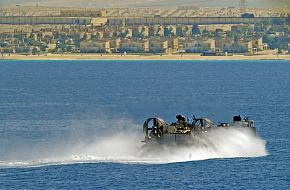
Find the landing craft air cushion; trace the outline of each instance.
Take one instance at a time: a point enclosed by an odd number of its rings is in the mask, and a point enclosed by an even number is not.
[[[169,124],[167,124],[163,119],[159,118],[149,118],[144,122],[143,126],[143,130],[145,138],[143,142],[147,145],[156,145],[161,144],[168,145],[172,144],[177,145],[188,145],[193,144],[196,139],[203,136],[208,132],[220,128],[225,128],[223,129],[232,128],[247,128],[256,135],[256,129],[254,125],[254,121],[250,120],[246,116],[243,120],[240,115],[233,117],[233,123],[224,123],[216,124],[207,118],[196,118],[194,115],[190,123],[185,117],[181,115],[176,115],[177,122]]]

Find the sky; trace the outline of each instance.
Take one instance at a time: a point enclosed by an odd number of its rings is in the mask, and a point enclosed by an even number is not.
[[[187,6],[191,6],[214,7],[228,7],[235,6],[235,7],[239,6],[239,0],[179,0],[0,0],[0,6],[9,5],[14,5],[18,4],[23,5],[36,5],[36,4],[48,6],[56,6],[79,7],[104,8],[109,7],[168,7]],[[290,0],[247,0],[247,7],[277,7],[290,6]]]

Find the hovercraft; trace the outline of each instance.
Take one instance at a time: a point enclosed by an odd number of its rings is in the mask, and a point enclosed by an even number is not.
[[[230,128],[245,128],[249,129],[251,133],[256,134],[256,130],[253,119],[252,121],[247,117],[243,118],[239,115],[234,116],[232,123],[224,123],[224,122],[217,124],[213,122],[208,118],[203,117],[197,118],[193,115],[191,122],[182,115],[177,115],[176,117],[177,121],[168,125],[163,119],[157,117],[153,118],[149,118],[144,122],[143,127],[144,137],[145,137],[144,141],[145,145],[152,144],[164,144],[169,145],[167,144],[181,145],[179,144],[185,145],[194,143],[194,140],[199,138],[211,131],[221,128],[227,129]]]

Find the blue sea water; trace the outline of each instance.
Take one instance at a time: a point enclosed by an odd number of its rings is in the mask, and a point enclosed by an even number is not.
[[[0,189],[289,189],[290,131],[290,61],[10,61],[0,60]],[[189,156],[178,151],[178,155],[168,154],[150,159],[135,156],[137,147],[143,139],[142,132],[143,121],[148,117],[159,116],[169,122],[173,122],[176,114],[193,115],[209,117],[215,122],[230,121],[232,116],[239,113],[255,120],[259,139],[234,134],[218,134],[213,137],[219,148],[214,151],[210,149],[193,149]],[[243,149],[231,145],[238,142]]]

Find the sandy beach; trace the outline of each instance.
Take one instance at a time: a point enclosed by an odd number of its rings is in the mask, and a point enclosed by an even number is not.
[[[12,54],[8,55],[4,54],[4,55],[0,57],[1,60],[290,60],[290,54],[278,55],[257,55],[247,56],[243,55],[223,56],[200,56],[200,54],[184,54],[164,55],[133,55],[129,54],[125,55],[115,54],[65,54],[61,55],[59,54],[35,55],[27,55]]]

